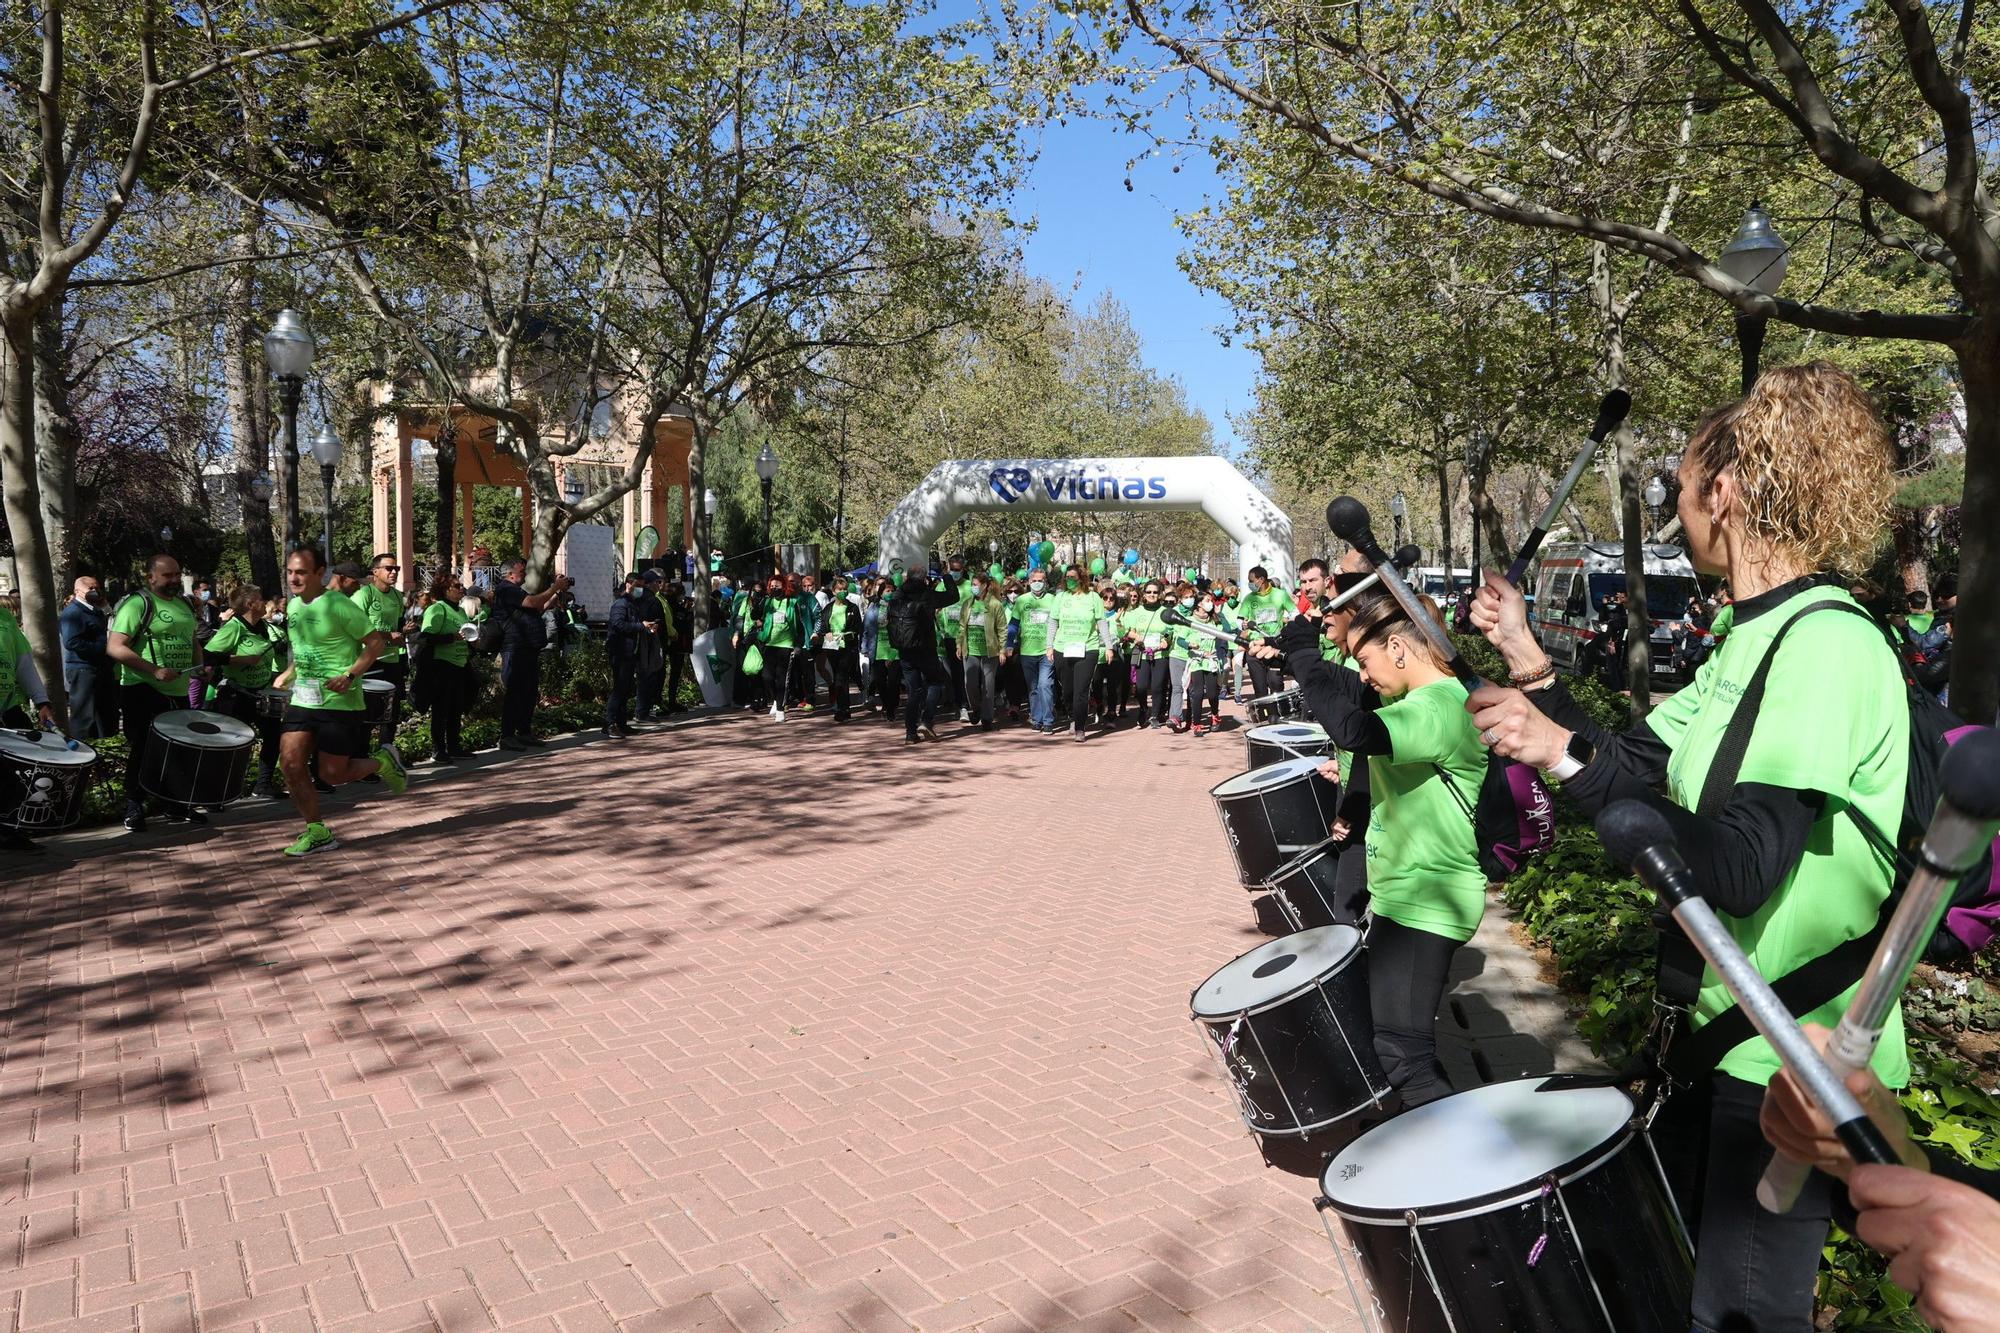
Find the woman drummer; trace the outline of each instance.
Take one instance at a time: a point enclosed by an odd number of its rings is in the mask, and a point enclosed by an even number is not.
[[[1720,644],[1687,686],[1620,735],[1598,729],[1569,696],[1528,628],[1520,591],[1489,575],[1472,609],[1473,621],[1500,650],[1518,688],[1483,687],[1471,700],[1475,723],[1494,750],[1549,771],[1587,814],[1621,798],[1641,799],[1667,816],[1694,880],[1763,976],[1776,979],[1872,931],[1891,885],[1891,865],[1860,821],[1895,837],[1904,803],[1910,716],[1899,659],[1838,576],[1866,567],[1884,537],[1893,485],[1891,439],[1863,391],[1843,370],[1822,362],[1766,371],[1746,398],[1699,422],[1683,454],[1678,511],[1696,570],[1726,576],[1737,600],[1714,621]],[[1696,1234],[1695,1329],[1757,1328],[1761,1333],[1805,1333],[1813,1327],[1815,1275],[1831,1217],[1828,1179],[1815,1174],[1790,1214],[1763,1213],[1753,1191],[1773,1152],[1758,1133],[1758,1106],[1780,1061],[1761,1038],[1722,1043],[1701,1035],[1708,1024],[1735,1020],[1730,995],[1711,973],[1701,972],[1688,1029],[1665,1052],[1681,1082],[1654,1123],[1655,1145],[1681,1175],[1680,1207]],[[1764,696],[1734,772],[1716,761],[1746,687],[1769,657]],[[1904,1086],[1909,1068],[1899,1014],[1891,1017],[1871,1066],[1888,1087]],[[1801,1019],[1833,1027],[1853,996],[1854,977],[1836,973]],[[1721,1045],[1729,1048],[1692,1063],[1688,1051]]]
[[[1475,932],[1485,907],[1487,879],[1479,863],[1472,813],[1488,764],[1465,708],[1467,693],[1392,596],[1363,594],[1352,606],[1345,639],[1356,670],[1347,670],[1322,658],[1316,617],[1296,616],[1270,645],[1251,649],[1261,659],[1282,651],[1313,717],[1325,727],[1332,745],[1368,767],[1371,807],[1365,835],[1373,917],[1367,934],[1375,1054],[1407,1109],[1445,1097],[1454,1090],[1436,1056],[1435,1021],[1453,955]]]
[[[448,765],[458,759],[473,757],[462,741],[462,716],[473,691],[468,640],[463,633],[469,619],[459,605],[465,594],[460,578],[449,573],[433,578],[419,624],[419,634],[429,649],[419,660],[420,678],[412,697],[421,699],[428,712],[434,765]]]
[[[259,693],[269,687],[283,665],[277,648],[283,635],[267,621],[266,601],[259,586],[239,584],[228,596],[227,615],[217,632],[203,645],[210,666],[220,665],[217,709],[255,728],[260,738],[259,768],[252,795],[265,799],[276,799],[275,776],[279,744],[280,716],[259,713]]]

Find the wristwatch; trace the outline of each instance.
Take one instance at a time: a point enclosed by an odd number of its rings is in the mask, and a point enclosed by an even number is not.
[[[1592,761],[1595,756],[1595,746],[1580,733],[1572,731],[1564,754],[1557,762],[1545,771],[1550,777],[1560,781],[1565,781],[1573,777]]]

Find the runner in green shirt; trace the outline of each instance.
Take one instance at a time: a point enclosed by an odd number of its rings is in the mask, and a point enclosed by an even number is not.
[[[331,830],[319,819],[318,800],[308,769],[316,756],[319,779],[335,787],[376,774],[393,793],[402,794],[407,780],[401,757],[393,744],[370,747],[361,681],[390,642],[386,633],[375,628],[355,601],[323,587],[323,558],[317,547],[302,546],[287,559],[287,581],[292,594],[285,610],[293,663],[286,673],[292,692],[282,721],[281,761],[291,799],[306,826],[300,837],[284,850],[288,856],[303,857],[338,845]]]
[[[1050,599],[1054,637],[1044,656],[1059,674],[1068,705],[1071,733],[1076,742],[1084,740],[1090,717],[1090,687],[1101,653],[1098,627],[1103,610],[1099,597],[1091,591],[1080,566],[1072,565],[1063,572],[1064,590]]]
[[[1257,565],[1248,571],[1249,590],[1240,597],[1234,609],[1236,618],[1245,628],[1253,645],[1278,634],[1295,605],[1293,597],[1271,581],[1265,568]],[[1284,689],[1282,666],[1268,655],[1246,655],[1246,663],[1254,697],[1260,697]]]
[[[870,609],[864,615],[873,618],[875,629],[870,665],[871,690],[888,721],[894,722],[901,697],[902,683],[901,655],[891,642],[889,620],[889,600],[893,587],[890,578],[883,576],[875,579],[869,590]]]
[[[375,555],[371,564],[369,580],[354,590],[350,598],[362,609],[373,628],[389,637],[389,645],[370,672],[375,678],[389,680],[394,686],[389,712],[382,722],[381,740],[384,745],[393,742],[408,684],[407,669],[404,652],[405,598],[395,584],[401,569],[395,557],[386,553]]]
[[[1018,628],[1018,649],[1027,686],[1030,724],[1038,734],[1053,735],[1055,730],[1055,663],[1048,653],[1054,620],[1053,611],[1054,595],[1048,591],[1046,572],[1038,568],[1028,576],[1027,589],[1011,607],[1010,612]]]
[[[196,640],[197,616],[184,597],[180,564],[172,555],[160,554],[147,567],[147,588],[125,598],[115,610],[108,634],[107,658],[119,664],[121,724],[129,746],[124,781],[125,806],[124,827],[131,832],[145,830],[147,795],[141,784],[154,720],[163,713],[187,708],[189,695],[188,674],[202,664]],[[170,818],[205,824],[207,817],[190,806],[162,800],[158,808]]]
[[[1747,398],[1698,422],[1682,455],[1678,513],[1695,569],[1727,577],[1735,604],[1716,619],[1720,644],[1686,687],[1620,735],[1603,732],[1573,703],[1530,631],[1520,592],[1489,574],[1471,613],[1526,690],[1484,687],[1473,696],[1475,723],[1494,750],[1551,772],[1567,798],[1592,815],[1614,799],[1642,799],[1666,815],[1695,883],[1763,976],[1775,979],[1873,930],[1892,885],[1892,866],[1859,826],[1863,818],[1894,840],[1906,791],[1910,714],[1900,662],[1878,626],[1859,614],[1834,571],[1865,569],[1885,536],[1894,481],[1891,438],[1862,390],[1846,372],[1822,362],[1765,370]],[[1716,1054],[1712,1076],[1687,1067],[1688,1053],[1716,1045],[1703,1032],[1732,1012],[1725,991],[1703,971],[1688,1024],[1666,1053],[1693,1086],[1668,1098],[1652,1134],[1669,1161],[1686,1161],[1682,1197],[1700,1200],[1691,1324],[1704,1328],[1812,1329],[1815,1277],[1832,1210],[1828,1181],[1815,1176],[1793,1210],[1779,1217],[1761,1211],[1753,1194],[1769,1155],[1756,1123],[1776,1057],[1754,1036]],[[1766,690],[1737,773],[1711,793],[1709,771],[1752,675],[1770,657]],[[1891,1088],[1907,1081],[1907,1057],[1900,1024],[1892,1018],[1870,1064]],[[1852,985],[1819,1004],[1803,997],[1804,1019],[1832,1027],[1852,998]]]
[[[1162,618],[1164,588],[1159,580],[1149,580],[1143,585],[1140,603],[1124,613],[1121,622],[1125,643],[1137,672],[1136,695],[1139,709],[1138,726],[1157,729],[1166,728],[1171,681],[1168,659],[1170,648],[1170,628]]]
[[[993,730],[999,687],[999,667],[1006,640],[1010,612],[997,580],[982,572],[967,581],[973,585],[971,595],[960,601],[958,609],[969,718],[983,731]]]

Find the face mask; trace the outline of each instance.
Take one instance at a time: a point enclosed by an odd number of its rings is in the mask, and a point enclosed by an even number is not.
[[[269,621],[275,625],[284,625],[286,617],[282,611],[270,614]]]
[[[905,571],[901,570],[894,570],[891,575],[891,581],[894,586],[901,587],[905,581],[906,575]]]
[[[1030,584],[1030,589],[1033,594],[1038,595],[1042,594],[1046,586],[1044,582],[1038,581],[1032,581]]]
[[[1184,609],[1191,608],[1195,605],[1195,599],[1190,597],[1180,599],[1180,604]]]
[[[211,594],[209,590],[203,589],[198,592],[197,596],[199,600],[206,602],[210,600]]]
[[[1010,604],[1016,602],[1019,596],[1019,592],[1009,592],[1007,595],[1007,600]]]
[[[1070,577],[1065,579],[1066,587],[1072,590],[1077,589],[1079,581],[1075,577]]]
[[[102,600],[102,595],[98,590],[92,589],[86,595],[86,600],[91,603],[95,604]]]

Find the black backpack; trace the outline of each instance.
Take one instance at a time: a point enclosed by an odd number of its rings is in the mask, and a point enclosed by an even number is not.
[[[900,654],[924,654],[935,650],[934,634],[925,632],[930,628],[927,622],[932,613],[928,598],[918,594],[903,594],[899,589],[899,594],[890,600],[888,629],[890,645]]]
[[[1863,974],[1915,868],[1914,860],[1941,794],[1940,771],[1944,753],[1967,725],[1903,671],[1910,720],[1904,801],[1893,840],[1857,809],[1845,810],[1870,843],[1891,859],[1894,881],[1871,930],[1773,980],[1773,990],[1792,1014],[1807,1014],[1833,999]],[[1879,630],[1901,669],[1904,663],[1894,630],[1851,602],[1828,598],[1802,607],[1781,625],[1762,661],[1748,682],[1704,782],[1696,813],[1711,817],[1721,810],[1737,781],[1763,699],[1768,673],[1786,634],[1803,617],[1828,608],[1864,617]],[[1738,1006],[1732,1006],[1698,1029],[1678,1038],[1665,1056],[1669,1071],[1684,1082],[1706,1074],[1734,1047],[1755,1034],[1751,1022]],[[1691,1010],[1699,987],[1704,964],[1670,917],[1662,926],[1659,943],[1657,993],[1662,1002]],[[1961,880],[1952,895],[1951,906],[1980,904],[1990,896],[1994,862],[1989,851]],[[1965,947],[1941,924],[1925,952],[1933,961],[1962,955]]]

